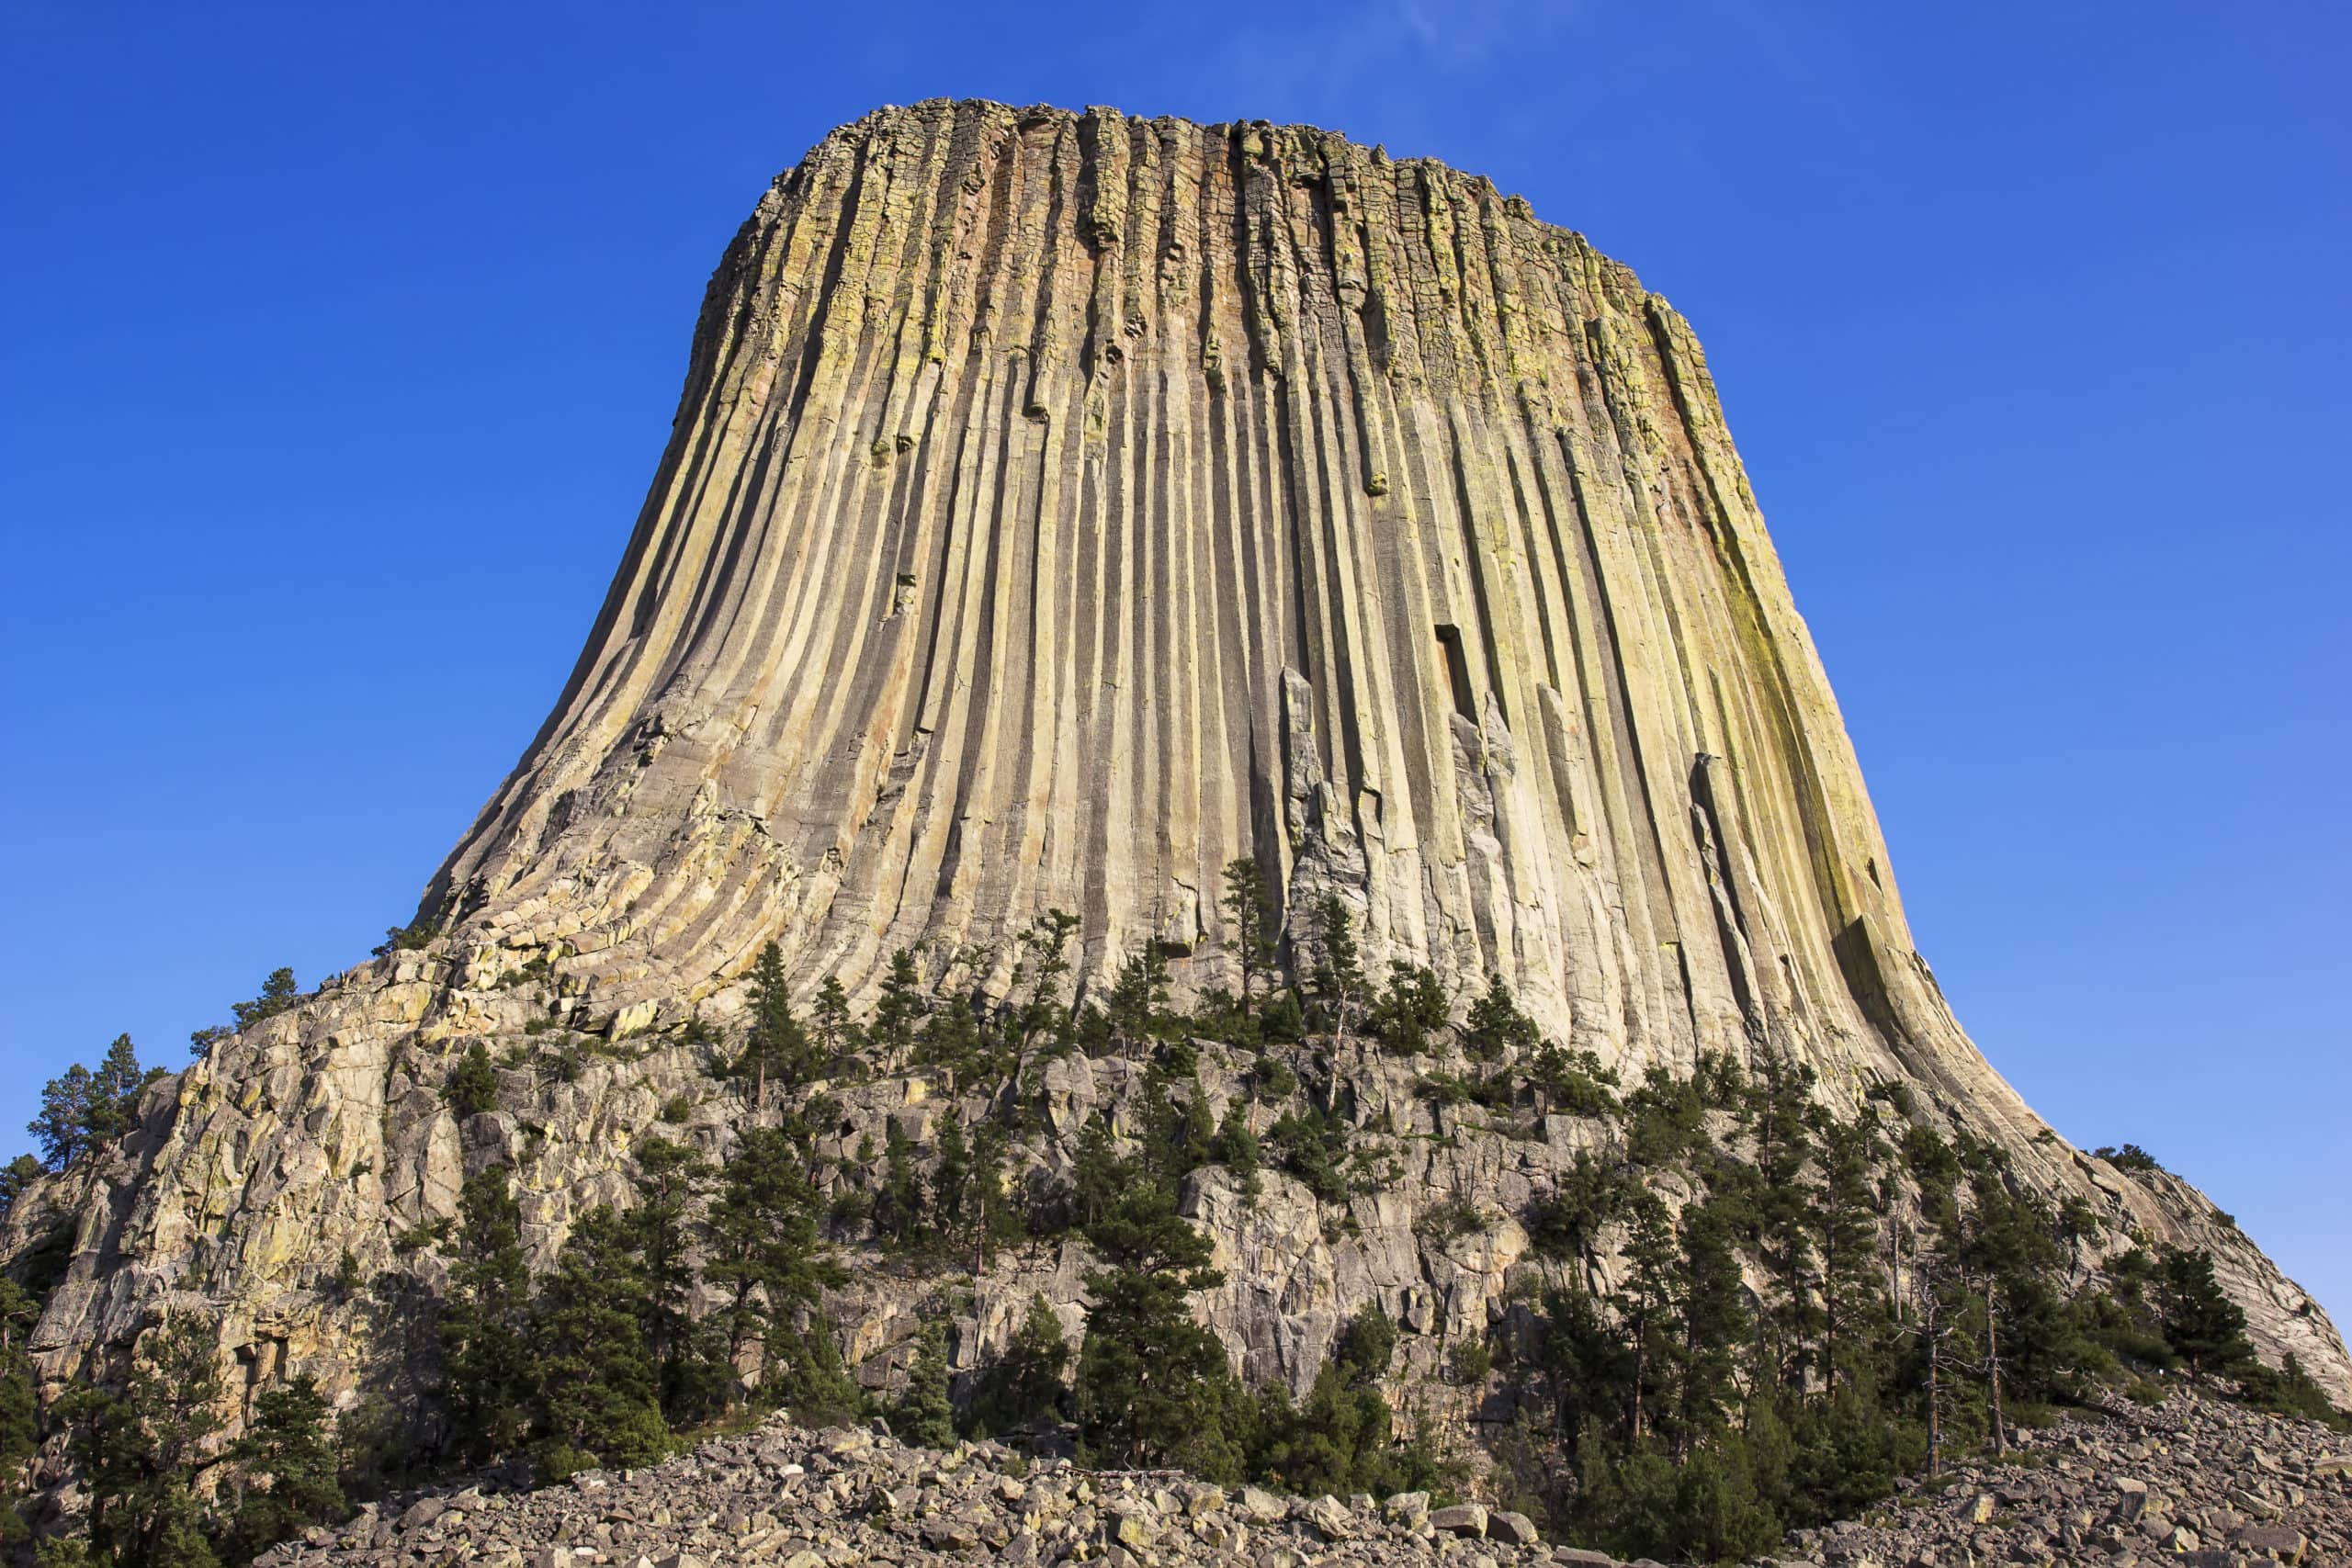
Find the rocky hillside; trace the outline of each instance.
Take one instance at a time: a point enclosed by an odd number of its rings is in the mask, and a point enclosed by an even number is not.
[[[769,1400],[743,1314],[879,1393],[904,1385],[922,1325],[938,1325],[959,1395],[1001,1357],[1035,1302],[1073,1341],[1091,1333],[1107,1234],[1085,1181],[1125,1183],[1205,1252],[1174,1293],[1246,1386],[1310,1392],[1349,1323],[1376,1317],[1402,1336],[1370,1377],[1436,1449],[1541,1442],[1557,1472],[1580,1421],[1620,1424],[1628,1451],[1746,1453],[1748,1391],[1767,1389],[1826,1451],[1844,1440],[1838,1391],[1884,1393],[1886,1485],[1922,1404],[1920,1355],[1997,1368],[2007,1344],[2036,1399],[2109,1354],[2172,1356],[2156,1321],[2219,1287],[2294,1401],[2352,1404],[2352,1360],[2325,1314],[2190,1185],[2148,1162],[2078,1152],[2025,1107],[1954,1021],[1911,937],[1866,788],[1686,321],[1624,268],[1480,179],[1309,129],[941,102],[883,109],[831,135],[761,198],[709,284],[672,441],[579,664],[544,727],[377,959],[249,1005],[184,1069],[108,1100],[10,1193],[0,1258],[30,1290],[28,1382],[51,1416],[69,1389],[119,1380],[164,1318],[208,1341],[228,1442],[270,1393],[307,1377],[338,1411],[389,1404],[419,1450],[554,1443],[544,1375],[493,1432],[454,1422],[447,1327],[485,1247],[512,1265],[503,1308],[526,1343],[560,1312],[544,1282],[660,1257],[667,1295],[629,1304],[649,1344],[733,1310],[735,1338],[700,1366],[707,1405]],[[712,1191],[764,1149],[775,1213],[808,1234],[791,1297],[709,1274]],[[707,1419],[673,1376],[638,1436]],[[627,1219],[665,1180],[673,1230],[657,1247]],[[41,1432],[49,1482],[83,1430]]]
[[[340,1528],[320,1528],[260,1560],[270,1568],[367,1568],[421,1560],[495,1568],[674,1568],[748,1562],[787,1568],[991,1561],[1020,1568],[1057,1562],[1249,1564],[1252,1568],[1430,1562],[1477,1568],[1548,1564],[1606,1568],[1607,1552],[1544,1540],[1524,1516],[1472,1504],[1432,1507],[1430,1495],[1282,1497],[1253,1488],[1228,1490],[1169,1473],[1093,1472],[1063,1460],[1034,1462],[990,1442],[944,1452],[905,1446],[867,1428],[808,1431],[778,1422],[643,1471],[583,1472],[559,1488],[507,1492],[481,1484],[371,1507]],[[2129,1564],[2141,1558],[2217,1565],[2266,1559],[2312,1564],[2352,1562],[2352,1438],[2312,1424],[2257,1416],[2187,1393],[2149,1411],[2129,1406],[2022,1435],[2016,1463],[1962,1467],[1876,1515],[1792,1539],[1781,1562],[1905,1568],[1978,1562]]]

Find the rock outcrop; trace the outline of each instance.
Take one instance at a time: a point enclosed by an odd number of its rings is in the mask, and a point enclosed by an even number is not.
[[[1049,908],[1079,915],[1080,979],[1093,986],[1147,938],[1166,942],[1186,990],[1235,984],[1221,869],[1254,856],[1304,959],[1327,895],[1355,910],[1372,963],[1424,962],[1461,994],[1498,974],[1556,1039],[1631,1066],[1772,1047],[1812,1065],[1833,1106],[1900,1085],[1924,1116],[2001,1143],[2022,1178],[2127,1226],[2210,1247],[2268,1358],[2292,1351],[2335,1398],[2352,1404],[2352,1365],[2325,1314],[2192,1189],[2076,1153],[2028,1110],[1957,1026],[1908,934],[1884,846],[1819,660],[1793,606],[1689,325],[1626,270],[1478,179],[1309,130],[941,102],[880,111],[830,136],[762,198],[709,285],[673,440],[585,651],[546,727],[430,886],[424,946],[363,964],[148,1091],[135,1132],[17,1201],[0,1246],[70,1258],[32,1344],[53,1382],[129,1340],[158,1305],[200,1305],[256,1387],[300,1370],[336,1393],[415,1385],[431,1350],[415,1309],[446,1275],[432,1242],[469,1167],[510,1163],[540,1260],[587,1206],[625,1196],[632,1143],[655,1130],[723,1151],[744,1106],[712,1088],[684,1026],[735,1022],[751,955],[774,939],[804,988],[829,976],[868,996],[892,951],[920,947],[931,979],[1002,992],[1022,929]],[[1424,1335],[1484,1331],[1529,1259],[1515,1213],[1587,1135],[1566,1118],[1498,1130],[1414,1096],[1411,1063],[1346,1060],[1351,1114],[1411,1150],[1388,1185],[1336,1209],[1279,1180],[1245,1213],[1210,1179],[1187,1196],[1231,1276],[1209,1313],[1251,1375],[1303,1380],[1346,1314],[1373,1299]],[[1079,1318],[1078,1259],[1021,1256],[992,1270],[958,1311],[957,1365],[1002,1342],[1034,1290]],[[1047,1087],[1049,1130],[1018,1158],[1060,1169],[1076,1120],[1134,1092],[1119,1063],[1072,1060]],[[895,1355],[922,1298],[871,1280],[836,1306],[855,1360]],[[845,1092],[836,1156],[894,1118],[921,1125],[945,1087],[897,1077]],[[458,1121],[438,1090],[471,1042],[506,1059],[498,1110]],[[1203,1085],[1221,1103],[1232,1071],[1209,1053]],[[1477,1227],[1424,1225],[1441,1206]]]

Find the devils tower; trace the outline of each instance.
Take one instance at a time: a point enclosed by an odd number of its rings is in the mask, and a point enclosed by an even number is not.
[[[1911,940],[1884,843],[1819,658],[1795,608],[1690,325],[1628,270],[1480,179],[1307,129],[935,102],[879,111],[829,136],[761,198],[707,287],[671,441],[582,656],[541,731],[427,887],[413,947],[359,966],[150,1090],[118,1158],[62,1176],[8,1219],[11,1255],[64,1233],[71,1258],[33,1341],[52,1380],[127,1340],[159,1303],[201,1303],[258,1386],[297,1370],[340,1392],[414,1374],[420,1351],[389,1296],[337,1293],[336,1268],[439,1288],[447,1269],[415,1237],[449,1220],[468,1170],[511,1162],[536,1257],[618,1187],[631,1144],[687,1097],[682,1030],[734,1026],[754,954],[774,941],[804,1002],[829,977],[863,1003],[903,950],[935,988],[1005,996],[1027,931],[1052,910],[1074,914],[1073,984],[1096,996],[1125,956],[1158,942],[1180,997],[1236,988],[1238,937],[1218,891],[1236,859],[1261,868],[1292,969],[1315,960],[1327,898],[1349,910],[1371,965],[1425,964],[1458,1001],[1500,976],[1545,1034],[1628,1070],[1780,1052],[1812,1067],[1833,1111],[1900,1089],[1920,1117],[1999,1145],[2029,1187],[2087,1202],[2113,1226],[2207,1247],[2270,1359],[2290,1351],[2339,1400],[2352,1398],[2352,1366],[2324,1314],[2186,1183],[2076,1153],[2029,1111],[1962,1032]],[[1252,1376],[1308,1376],[1345,1313],[1375,1299],[1418,1333],[1486,1324],[1528,1241],[1506,1217],[1474,1267],[1416,1237],[1416,1215],[1455,1198],[1505,1211],[1564,1164],[1568,1148],[1461,1134],[1358,1215],[1360,1238],[1193,1201],[1222,1238],[1229,1280],[1207,1314]],[[484,1042],[527,1066],[553,1025],[614,1048],[491,1113],[455,1116],[438,1091],[459,1051]],[[971,1346],[1000,1344],[1031,1291],[1075,1299],[1068,1265],[978,1287]],[[908,1305],[876,1286],[842,1313],[853,1360],[905,1336]],[[1082,1059],[1045,1088],[1052,1134],[1120,1090]],[[951,1085],[854,1098],[828,1158]],[[732,1110],[696,1102],[686,1123],[723,1139]]]

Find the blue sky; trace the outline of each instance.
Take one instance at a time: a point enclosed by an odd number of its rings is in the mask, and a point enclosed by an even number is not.
[[[11,835],[0,919],[0,1126],[21,1126],[41,1079],[125,1030],[162,1062],[282,963],[308,982],[356,960],[397,919],[538,724],[587,628],[664,440],[703,281],[760,190],[831,126],[878,104],[948,95],[1317,123],[1483,174],[1633,265],[1691,319],[1860,750],[1921,946],[1992,1062],[2077,1144],[2137,1141],[2200,1184],[2338,1313],[2352,1313],[2352,1057],[2346,1017],[2347,533],[2342,474],[2352,422],[2352,96],[2341,89],[2352,15],[2340,6],[1658,3],[944,6],[142,6],[16,0],[1,20],[0,519],[6,531],[0,666],[14,753],[0,795]]]

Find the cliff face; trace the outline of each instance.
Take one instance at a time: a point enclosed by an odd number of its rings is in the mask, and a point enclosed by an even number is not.
[[[2295,1350],[2339,1399],[2352,1399],[2352,1367],[2325,1316],[2188,1188],[2133,1179],[2069,1150],[1982,1060],[1912,948],[1882,838],[1817,656],[1793,607],[1690,327],[1626,270],[1480,180],[1305,130],[932,102],[837,130],[765,195],[709,285],[673,440],[584,653],[547,725],[431,886],[431,946],[360,967],[154,1090],[119,1154],[36,1193],[9,1222],[15,1250],[70,1213],[75,1260],[36,1338],[58,1377],[170,1295],[205,1302],[260,1382],[293,1366],[346,1390],[413,1353],[400,1292],[435,1284],[439,1262],[403,1238],[449,1214],[469,1162],[513,1161],[542,1249],[587,1205],[622,1193],[629,1145],[695,1075],[677,1026],[731,1018],[751,954],[773,938],[805,988],[828,975],[869,996],[894,949],[920,947],[931,979],[1002,992],[1022,929],[1053,908],[1080,916],[1080,978],[1095,983],[1148,937],[1170,944],[1181,987],[1235,985],[1220,868],[1254,856],[1306,956],[1315,900],[1335,893],[1356,911],[1370,959],[1426,962],[1460,995],[1498,973],[1556,1039],[1632,1065],[1780,1047],[1813,1065],[1835,1104],[1884,1083],[2009,1148],[2027,1180],[2216,1251],[2267,1351]],[[1473,1242],[1424,1243],[1416,1217],[1455,1196],[1505,1216],[1577,1146],[1572,1124],[1532,1141],[1465,1130],[1356,1213],[1359,1235],[1328,1243],[1313,1199],[1283,1190],[1221,1219],[1214,1182],[1192,1195],[1234,1270],[1212,1314],[1260,1374],[1298,1377],[1340,1314],[1376,1296],[1409,1324],[1483,1325],[1525,1246],[1507,1216]],[[548,1015],[627,1041],[561,1083],[519,1073],[500,1112],[456,1123],[435,1091],[468,1041],[532,1049]],[[1037,1278],[983,1281],[959,1359],[1001,1336]],[[854,1096],[838,1152],[933,1091],[900,1080]],[[1442,1116],[1367,1058],[1354,1100],[1411,1121]],[[910,1302],[874,1289],[849,1318],[864,1350],[887,1347]],[[1118,1073],[1080,1062],[1064,1098],[1115,1102]],[[740,1110],[711,1100],[689,1125],[717,1145]],[[345,1255],[383,1287],[356,1295],[328,1283]],[[1070,1307],[1078,1269],[1064,1258],[1045,1282]]]

